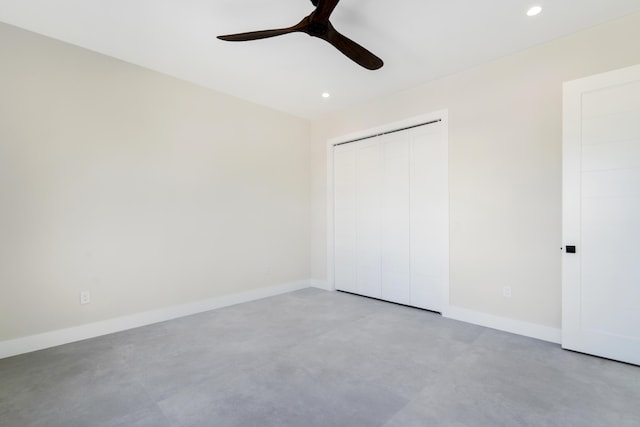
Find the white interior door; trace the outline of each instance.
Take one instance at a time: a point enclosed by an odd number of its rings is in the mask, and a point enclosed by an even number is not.
[[[410,192],[410,150],[408,132],[400,132],[386,135],[380,138],[384,148],[384,175],[382,192],[383,196],[382,205],[383,212],[382,223],[382,251],[381,262],[382,284],[382,299],[402,304],[411,305],[411,261]]]
[[[441,312],[446,304],[449,277],[448,148],[441,121],[422,126],[333,147],[334,169],[334,276],[336,289]]]
[[[563,229],[565,249],[563,256],[563,347],[569,349],[640,365],[640,66],[636,66],[567,83],[564,88],[564,166]],[[566,253],[574,245],[576,253]]]
[[[359,142],[357,149],[357,190],[356,197],[357,217],[356,226],[357,250],[355,262],[357,266],[357,292],[368,297],[381,298],[381,262],[382,244],[381,240],[382,224],[383,146],[377,138]]]
[[[410,134],[411,164],[411,220],[411,291],[412,305],[431,310],[441,312],[448,300],[449,278],[449,201],[448,178],[448,146],[443,141],[443,126],[426,126],[413,129]]]
[[[334,264],[334,279],[336,284],[340,283],[340,289],[347,292],[358,293],[357,254],[358,249],[357,230],[357,152],[355,145],[345,144],[334,149],[334,180],[341,184],[334,187],[334,211],[339,214],[334,215],[334,250],[336,259],[341,261]]]

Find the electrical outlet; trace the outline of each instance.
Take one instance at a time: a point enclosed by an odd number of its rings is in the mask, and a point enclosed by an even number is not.
[[[507,298],[511,298],[511,287],[509,286],[504,286],[503,289],[503,297]]]
[[[81,291],[80,294],[80,304],[88,304],[91,302],[90,293],[89,291]]]

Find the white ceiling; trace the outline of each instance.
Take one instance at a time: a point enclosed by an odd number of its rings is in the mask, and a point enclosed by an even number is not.
[[[620,0],[428,0],[341,0],[331,18],[336,29],[382,58],[386,65],[379,71],[370,71],[356,65],[324,41],[298,33],[258,41],[233,43],[216,40],[215,35],[291,26],[314,9],[309,0],[0,0],[0,21],[20,27],[258,103],[304,117],[316,117],[414,86],[640,10],[640,0]],[[525,16],[526,9],[535,4],[544,6],[542,14],[534,18]],[[325,90],[333,95],[328,101],[320,97]]]

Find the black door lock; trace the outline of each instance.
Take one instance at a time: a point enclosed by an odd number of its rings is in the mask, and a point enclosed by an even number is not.
[[[566,246],[566,253],[576,253],[576,246]]]

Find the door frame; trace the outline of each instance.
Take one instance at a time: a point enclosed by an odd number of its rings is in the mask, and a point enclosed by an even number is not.
[[[326,173],[327,196],[326,227],[327,285],[327,289],[336,291],[334,272],[335,265],[334,252],[335,239],[334,218],[334,146],[356,140],[375,136],[434,121],[440,120],[443,127],[442,136],[449,150],[448,119],[448,109],[443,109],[397,121],[336,137],[326,140],[326,154],[327,158]],[[446,282],[445,297],[443,303],[443,312],[447,311],[450,304],[450,279]],[[449,178],[449,216],[451,207],[450,196],[450,186],[451,181]],[[449,244],[449,271],[450,269],[451,249]],[[450,233],[451,223],[450,220],[448,233],[450,242]],[[449,177],[450,172],[448,167]]]

